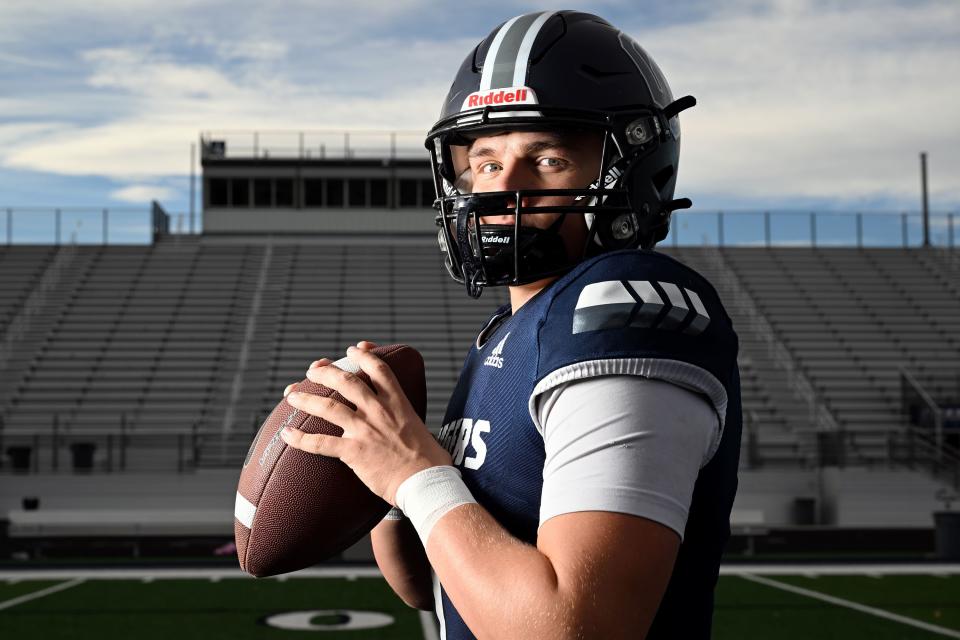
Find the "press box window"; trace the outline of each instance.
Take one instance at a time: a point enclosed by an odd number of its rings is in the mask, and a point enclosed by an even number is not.
[[[435,192],[434,185],[432,180],[420,180],[421,188],[421,206],[428,207],[432,207],[435,197]]]
[[[275,207],[293,207],[293,180],[286,178],[279,178],[275,180]]]
[[[418,181],[410,179],[401,179],[399,182],[399,207],[418,207],[418,198],[417,194],[418,186]]]
[[[253,180],[254,188],[254,205],[257,207],[269,207],[273,206],[272,201],[272,180],[262,178]]]
[[[352,208],[361,208],[367,206],[366,201],[367,180],[361,179],[348,179],[348,185],[349,193],[348,206]]]
[[[231,200],[232,207],[249,207],[250,203],[250,183],[249,179],[243,178],[233,178],[230,180]]]
[[[309,207],[319,207],[323,206],[323,181],[320,179],[306,179],[304,182],[304,206]]]
[[[326,204],[329,207],[342,207],[344,203],[344,181],[341,179],[327,179]]]
[[[370,179],[370,201],[369,203],[371,207],[388,207],[388,192],[387,181],[383,179]]]
[[[207,183],[208,191],[208,201],[210,206],[228,206],[228,180],[225,178],[210,178]]]

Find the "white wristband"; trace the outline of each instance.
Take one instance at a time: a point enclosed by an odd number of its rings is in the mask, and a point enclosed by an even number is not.
[[[463,482],[459,469],[452,466],[435,466],[416,473],[404,481],[398,488],[396,494],[397,505],[411,521],[425,548],[432,528],[446,513],[458,506],[476,502],[469,490]]]
[[[405,516],[402,510],[396,507],[392,507],[386,514],[383,519],[384,520],[396,521],[405,519]]]

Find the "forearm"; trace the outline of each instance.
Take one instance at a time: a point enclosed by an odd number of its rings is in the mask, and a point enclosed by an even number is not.
[[[409,607],[425,610],[433,610],[432,580],[430,566],[420,540],[409,520],[388,520],[384,519],[371,532],[371,541],[375,558],[386,580],[393,590]]]
[[[551,560],[535,547],[514,538],[485,510],[477,504],[466,504],[453,509],[441,518],[434,527],[427,542],[427,555],[448,596],[469,627],[478,638],[549,638],[556,639],[581,637],[579,620],[583,620],[572,599],[570,585],[562,584]]]

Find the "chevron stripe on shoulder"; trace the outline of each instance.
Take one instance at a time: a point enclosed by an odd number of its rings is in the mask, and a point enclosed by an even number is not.
[[[689,335],[698,335],[706,329],[710,322],[710,317],[699,295],[691,289],[662,281],[632,281],[611,280],[587,284],[581,291],[574,311],[572,333],[576,333],[625,327],[679,331]]]

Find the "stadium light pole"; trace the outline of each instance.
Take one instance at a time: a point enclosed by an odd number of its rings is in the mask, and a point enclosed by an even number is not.
[[[927,156],[926,152],[920,152],[921,174],[922,200],[923,226],[923,247],[930,247],[929,230],[929,218],[928,195],[927,162]]]

